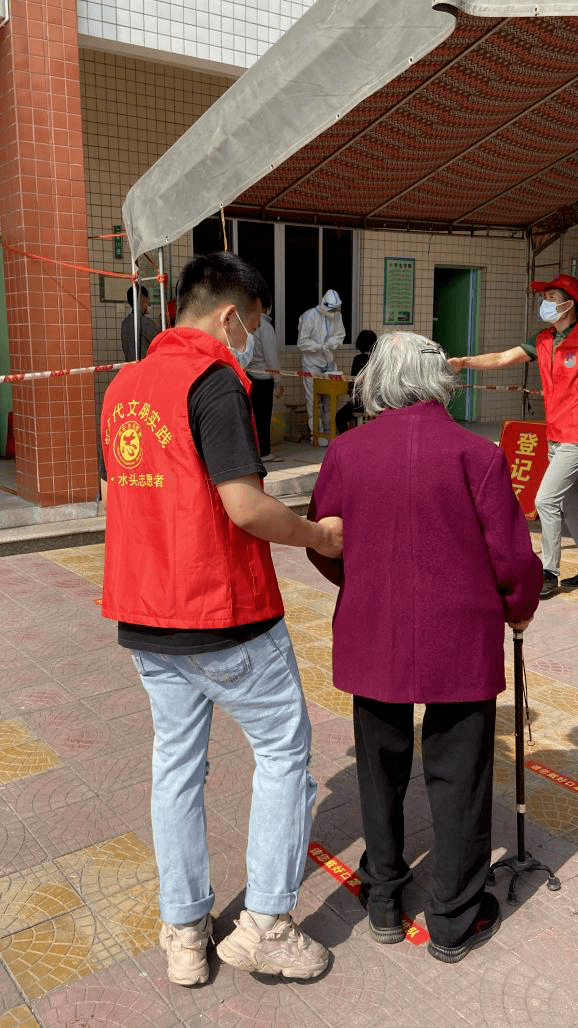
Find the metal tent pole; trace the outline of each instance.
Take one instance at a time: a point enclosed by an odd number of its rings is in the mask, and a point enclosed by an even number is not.
[[[136,279],[133,279],[133,305],[134,327],[135,353],[135,359],[139,361],[140,357],[141,314],[140,309],[140,288]],[[132,257],[132,269],[133,275],[138,273],[138,268],[135,260]]]
[[[517,901],[516,888],[518,880],[523,874],[536,871],[544,871],[548,874],[547,888],[552,891],[558,891],[561,887],[560,881],[548,866],[535,860],[525,848],[525,779],[524,756],[524,680],[523,633],[514,629],[514,679],[515,701],[515,752],[516,786],[517,846],[517,857],[499,859],[490,868],[488,875],[488,884],[495,884],[495,871],[499,868],[507,868],[512,875],[508,891],[508,901],[514,905]]]
[[[167,329],[166,306],[166,294],[164,278],[164,261],[163,248],[159,246],[158,253],[158,259],[160,294],[161,312],[161,325],[163,330]]]

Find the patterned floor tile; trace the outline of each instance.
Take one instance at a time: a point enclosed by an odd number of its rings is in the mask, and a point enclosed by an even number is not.
[[[10,816],[4,815],[0,821],[0,875],[4,876],[46,861],[48,855],[25,824],[16,815]]]
[[[103,791],[100,796],[117,817],[121,818],[127,828],[135,831],[150,825],[151,813],[151,787],[150,781],[135,783],[108,791]]]
[[[71,887],[55,864],[48,862],[11,875],[0,880],[0,938],[19,932],[82,906],[82,899]]]
[[[316,639],[332,647],[333,639],[333,633],[331,621],[329,617],[326,617],[311,623],[307,627],[307,632]]]
[[[141,842],[134,833],[127,833],[56,859],[55,862],[86,903],[90,905],[113,895],[137,888],[157,878],[156,865],[152,851]]]
[[[527,816],[536,823],[556,835],[561,835],[578,843],[578,803],[576,794],[555,783],[526,774],[526,802]]]
[[[352,699],[351,695],[336,689],[333,684],[330,671],[316,667],[303,660],[298,660],[300,675],[305,696],[329,711],[344,718],[350,719],[352,712]]]
[[[45,672],[41,668],[21,667],[9,674],[0,672],[0,715],[5,718],[11,718],[32,710],[61,705],[70,701],[71,695],[65,687],[56,682]],[[6,674],[6,679],[1,677]]]
[[[175,1013],[171,1011],[151,982],[139,971],[131,961],[123,961],[65,988],[57,990],[37,1001],[34,1006],[44,1028],[182,1028],[182,1023]]]
[[[32,733],[18,726],[20,730],[10,731],[3,730],[3,726],[13,726],[16,722],[0,722],[0,785],[32,775],[40,775],[53,768],[61,766],[62,762],[56,752],[43,742],[34,737]]]
[[[260,975],[248,975],[219,962],[214,949],[209,947],[210,978],[208,985],[195,989],[182,989],[167,980],[165,956],[157,949],[142,954],[135,959],[151,983],[165,999],[185,1025],[208,1025],[223,1028],[297,1028],[311,1028],[315,1025],[325,1026],[326,1020],[319,1021],[307,1002],[309,994],[303,987],[294,987],[278,978]]]
[[[40,1028],[40,1024],[26,1005],[21,1004],[0,1016],[0,1028]]]
[[[306,627],[310,624],[318,620],[320,616],[319,612],[298,602],[292,602],[285,603],[285,619],[290,630],[294,627]]]
[[[18,816],[24,819],[34,816],[40,816],[68,805],[94,798],[93,790],[77,775],[67,767],[60,767],[40,775],[5,784],[0,790],[0,795],[10,806]]]
[[[12,935],[0,941],[0,956],[28,1000],[34,999],[72,981],[85,977],[123,958],[124,953],[118,944],[87,908],[81,907],[66,914]]]
[[[20,993],[6,970],[0,962],[0,1016],[18,1006],[22,1003],[22,998]]]
[[[151,776],[151,749],[150,744],[125,751],[123,747],[115,752],[103,754],[94,758],[75,760],[70,762],[76,774],[85,780],[97,793],[104,794],[111,792],[120,785],[127,786],[136,782],[149,781]]]
[[[121,718],[113,723],[97,717],[94,712],[80,702],[42,711],[38,711],[25,715],[23,719],[26,725],[52,747],[59,756],[67,760],[75,760],[93,757],[104,750],[117,748],[121,740],[124,746],[127,742]]]
[[[0,670],[9,671],[26,666],[28,658],[25,654],[5,638],[0,651]]]
[[[354,760],[354,743],[353,726],[351,722],[340,717],[336,717],[331,720],[317,725],[315,729],[314,746],[331,759],[338,767],[348,767]]]
[[[306,661],[310,664],[323,670],[331,675],[332,659],[332,655],[331,646],[316,641],[311,638],[305,642],[301,640],[295,645],[295,649],[297,657]]]
[[[113,740],[127,749],[134,746],[141,746],[146,740],[152,745],[154,737],[154,729],[150,709],[147,708],[119,717],[108,723],[112,725],[114,733]]]
[[[26,819],[27,827],[50,857],[57,857],[77,849],[99,843],[109,838],[119,835],[126,827],[124,822],[104,801],[96,796],[77,803],[73,803],[41,816],[33,816]]]
[[[98,585],[102,584],[104,568],[104,546],[99,545],[68,548],[46,551],[43,555],[46,559]]]
[[[99,717],[108,720],[129,715],[145,710],[150,713],[150,706],[148,697],[144,689],[139,685],[129,686],[119,682],[119,688],[113,691],[86,697],[85,702]]]
[[[472,953],[460,967],[458,975],[451,975],[451,966],[436,963],[429,986],[453,1016],[459,1015],[466,1023],[481,1028],[546,1028],[555,1025],[564,1028],[574,1028],[576,1021],[573,995],[571,990],[564,988],[544,973],[536,972],[500,942],[501,932],[488,945]],[[428,961],[424,968],[429,970],[434,961]]]
[[[211,760],[205,788],[207,802],[212,804],[213,800],[233,796],[251,789],[254,766],[249,747],[248,746]]]
[[[112,688],[117,688],[127,676],[131,682],[139,680],[127,650],[120,647],[108,648],[105,660],[100,652],[82,652],[70,653],[50,666],[49,670],[54,679],[72,690],[75,696],[80,697],[107,691]]]
[[[159,882],[154,879],[136,886],[114,893],[104,899],[93,902],[92,909],[113,937],[119,941],[127,952],[134,954],[158,945],[160,927],[159,898]]]

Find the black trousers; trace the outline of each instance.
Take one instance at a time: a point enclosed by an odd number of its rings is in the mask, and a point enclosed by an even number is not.
[[[493,756],[496,703],[494,699],[486,702],[427,704],[422,727],[422,750],[425,782],[433,820],[434,841],[430,896],[426,908],[428,930],[435,943],[446,946],[459,945],[477,917],[490,863]],[[410,777],[413,753],[413,704],[391,704],[354,696],[354,724],[358,775],[366,848],[361,861],[360,878],[369,887],[371,900],[400,900],[403,888],[411,879],[412,873],[404,859],[404,800]]]
[[[270,427],[273,405],[274,379],[258,379],[249,375],[253,384],[251,394],[251,401],[255,417],[260,453],[263,457],[271,453],[270,440]]]

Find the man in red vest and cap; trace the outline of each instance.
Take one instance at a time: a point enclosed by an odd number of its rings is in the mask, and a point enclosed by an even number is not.
[[[153,762],[152,816],[155,850],[160,877],[161,946],[167,953],[169,979],[185,986],[208,981],[207,945],[212,932],[212,894],[203,799],[211,716],[216,703],[239,723],[252,747],[256,763],[248,839],[246,904],[233,931],[217,948],[220,958],[238,968],[299,978],[318,976],[328,964],[328,951],[301,931],[290,916],[304,871],[316,785],[308,771],[310,725],[268,543],[311,547],[330,557],[341,553],[341,520],[329,517],[316,524],[300,518],[263,491],[261,480],[267,474],[259,456],[249,396],[250,383],[239,362],[271,298],[261,274],[231,252],[196,257],[183,268],[177,287],[177,325],[155,337],[144,360],[122,369],[105,392],[102,416],[103,478],[107,479],[107,525],[102,614],[119,622],[118,642],[129,649],[150,699],[155,731]]]
[[[562,522],[564,518],[578,546],[578,327],[577,323],[578,279],[562,273],[550,282],[535,281],[530,284],[533,291],[544,294],[538,315],[550,326],[539,331],[524,344],[499,352],[449,359],[455,373],[465,368],[487,370],[508,367],[537,359],[543,387],[550,463],[536,497],[536,507],[541,521],[542,539],[543,587],[540,595],[543,599],[557,593],[560,567]],[[562,584],[570,588],[578,586],[578,575],[562,580]]]

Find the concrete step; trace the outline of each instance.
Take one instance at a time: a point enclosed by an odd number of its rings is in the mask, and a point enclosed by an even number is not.
[[[307,464],[300,466],[275,470],[270,470],[264,481],[265,492],[280,499],[290,496],[302,496],[310,498],[320,469],[320,464]],[[273,469],[276,465],[269,465]]]
[[[276,497],[279,501],[284,503],[288,507],[295,513],[301,516],[306,516],[311,496],[301,496],[293,495],[291,496],[280,496]]]
[[[0,514],[0,556],[85,545],[102,542],[104,538],[105,521],[100,504],[92,503],[71,505],[67,507],[43,508],[19,500],[20,506],[10,506]],[[269,465],[264,491],[282,502],[298,515],[306,514],[320,464],[308,464],[299,466],[275,469],[275,465]]]
[[[37,552],[50,549],[56,549],[93,544],[104,541],[105,519],[103,515],[90,518],[79,518],[56,522],[47,522],[4,529],[0,529],[0,556],[5,556],[22,553]]]

